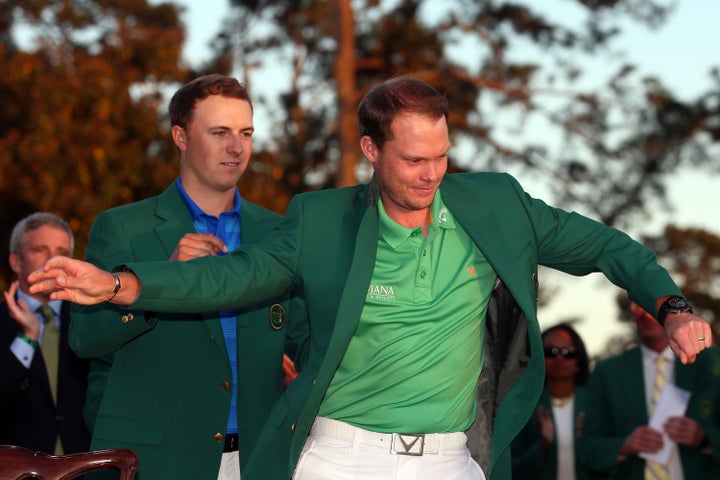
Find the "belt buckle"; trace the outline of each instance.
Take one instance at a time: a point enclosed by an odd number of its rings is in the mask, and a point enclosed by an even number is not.
[[[425,434],[406,434],[392,433],[390,452],[400,455],[415,456],[422,456],[424,451]]]

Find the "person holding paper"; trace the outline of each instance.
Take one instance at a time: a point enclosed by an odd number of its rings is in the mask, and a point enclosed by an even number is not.
[[[720,479],[720,349],[712,347],[698,355],[695,363],[683,365],[673,356],[661,324],[636,303],[630,306],[641,344],[621,354],[598,363],[589,382],[588,403],[581,436],[578,445],[579,460],[589,469],[608,472],[610,478],[627,479],[687,480],[698,479]]]

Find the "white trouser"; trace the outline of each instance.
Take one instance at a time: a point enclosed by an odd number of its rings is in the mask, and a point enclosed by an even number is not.
[[[239,453],[237,450],[230,452],[223,452],[218,476],[218,480],[240,480],[240,470]]]
[[[319,417],[315,421],[303,449],[292,480],[348,480],[352,479],[375,480],[482,480],[486,478],[479,465],[472,459],[466,446],[467,438],[463,432],[441,434],[413,435],[385,434],[368,431],[340,421]]]

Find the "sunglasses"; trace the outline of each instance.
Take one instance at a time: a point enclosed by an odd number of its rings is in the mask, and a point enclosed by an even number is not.
[[[552,357],[556,357],[559,355],[565,358],[577,358],[577,353],[573,350],[571,350],[565,347],[560,348],[556,347],[544,347],[544,356],[547,358]]]

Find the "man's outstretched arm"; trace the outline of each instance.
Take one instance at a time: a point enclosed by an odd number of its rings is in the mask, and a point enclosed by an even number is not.
[[[130,305],[138,299],[142,286],[140,280],[131,272],[121,272],[111,273],[100,269],[89,263],[63,256],[56,256],[48,260],[42,268],[30,274],[28,279],[31,284],[30,293],[50,293],[50,298],[54,300],[63,300],[85,305],[93,305],[108,301],[112,303],[123,305]]]

